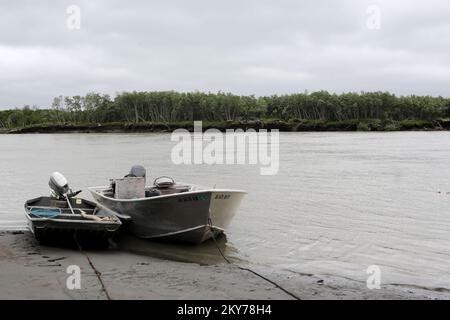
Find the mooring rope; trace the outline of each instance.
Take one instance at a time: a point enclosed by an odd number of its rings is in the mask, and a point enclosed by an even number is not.
[[[217,242],[214,232],[214,229],[211,218],[208,218],[208,224],[211,230],[212,236],[214,243],[220,254],[227,263],[236,267],[240,269],[251,273],[270,283],[290,296],[297,300],[301,300],[301,298],[284,288],[280,285],[274,281],[268,278],[249,268],[244,267],[237,265],[238,264],[232,262],[225,256]]]
[[[107,290],[105,285],[101,277],[101,272],[98,271],[91,260],[87,253],[84,251],[83,250],[77,238],[77,233],[75,230],[74,237],[75,242],[77,245],[79,250],[86,258],[90,266],[96,275],[102,288],[102,289],[106,296],[108,300],[112,300],[112,299],[108,291]]]

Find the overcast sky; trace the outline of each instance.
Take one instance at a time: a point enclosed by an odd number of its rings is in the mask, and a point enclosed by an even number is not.
[[[327,90],[334,92],[387,90],[399,94],[425,94],[450,96],[450,1],[363,0],[295,1],[202,0],[150,1],[77,1],[24,0],[12,1],[0,0],[0,108],[30,105],[49,106],[54,96],[84,94],[91,91],[113,94],[122,91],[143,90],[220,91],[244,94],[266,95],[308,91]],[[69,5],[77,5],[80,9],[80,28],[76,30],[76,15],[67,13]],[[382,19],[377,19],[377,7]]]

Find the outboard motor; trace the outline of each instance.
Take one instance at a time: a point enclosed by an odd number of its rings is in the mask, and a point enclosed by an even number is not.
[[[51,189],[51,196],[58,199],[67,197],[68,198],[74,197],[80,193],[81,193],[81,190],[74,192],[69,187],[67,179],[60,173],[58,172],[53,172],[50,178],[49,182],[49,186]]]
[[[128,177],[142,177],[145,181],[146,175],[146,169],[141,165],[134,165],[131,169],[128,175],[125,176]]]
[[[49,182],[49,186],[51,189],[52,196],[56,197],[57,198],[62,198],[70,191],[67,180],[61,173],[57,172],[53,172],[50,178]]]

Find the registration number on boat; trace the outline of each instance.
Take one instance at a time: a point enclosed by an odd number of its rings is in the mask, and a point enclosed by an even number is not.
[[[178,202],[184,202],[197,201],[201,201],[206,200],[209,198],[205,195],[195,195],[193,196],[188,196],[182,197],[178,199]]]
[[[216,194],[215,199],[221,199],[226,200],[230,198],[232,196],[229,194]]]

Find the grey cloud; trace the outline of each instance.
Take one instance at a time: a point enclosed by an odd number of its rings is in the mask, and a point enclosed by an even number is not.
[[[202,0],[148,1],[144,3],[137,1],[31,1],[9,2],[1,0],[0,5],[0,108],[37,104],[43,107],[49,106],[54,96],[84,94],[90,91],[98,91],[111,94],[125,90],[230,91],[239,94],[269,95],[302,91],[327,90],[334,92],[388,90],[398,94],[415,94],[450,95],[450,63],[448,55],[450,47],[450,4],[443,1],[389,1],[385,0],[361,1],[355,0],[321,1],[210,1]],[[72,3],[81,7],[81,29],[72,31],[66,28],[66,7]],[[380,30],[369,30],[366,26],[368,5],[378,5],[381,11],[382,24]]]

